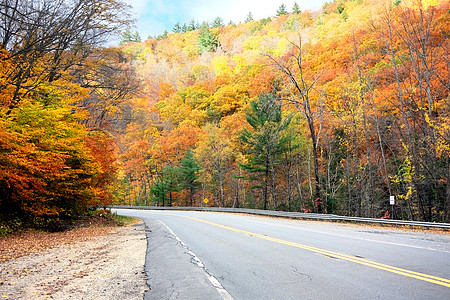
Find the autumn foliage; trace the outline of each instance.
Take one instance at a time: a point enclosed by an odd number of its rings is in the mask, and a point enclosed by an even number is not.
[[[209,205],[314,211],[381,218],[389,207],[389,195],[397,198],[392,217],[432,221],[448,221],[450,216],[449,111],[449,6],[447,1],[381,1],[342,1],[325,4],[321,11],[286,14],[262,20],[248,20],[245,24],[211,27],[209,33],[219,43],[209,50],[197,48],[200,30],[168,33],[167,37],[121,47],[129,55],[146,89],[147,109],[140,105],[133,108],[135,115],[122,139],[125,143],[123,157],[129,157],[132,151],[140,160],[125,160],[124,171],[130,193],[125,196],[124,203],[163,205],[150,196],[151,188],[166,167],[178,167],[185,152],[191,149],[202,166],[200,171],[201,188],[196,191],[194,205],[205,205],[201,200],[208,194]],[[250,136],[257,136],[246,120],[251,112],[250,104],[266,93],[274,94],[282,109],[282,117],[291,121],[281,137],[289,142],[270,161],[266,182],[245,168],[259,155],[239,138],[244,131]],[[182,190],[175,193],[174,205],[186,203],[187,192]]]
[[[87,128],[83,123],[91,117],[82,106],[84,101],[93,97],[98,89],[92,84],[86,84],[82,76],[89,76],[91,82],[98,82],[105,77],[92,75],[102,66],[98,60],[104,50],[98,48],[103,39],[127,21],[118,17],[118,13],[123,7],[119,2],[106,0],[71,3],[64,1],[19,1],[13,6],[7,1],[1,1],[0,8],[2,16],[0,35],[0,234],[21,225],[36,225],[43,226],[60,219],[76,217],[86,212],[89,208],[111,203],[113,187],[118,169],[117,159],[118,149],[114,138],[101,128]],[[83,27],[77,22],[85,22]],[[102,86],[104,93],[108,87]]]
[[[80,212],[92,205],[115,203],[135,205],[203,205],[258,208],[327,213],[381,218],[388,209],[391,218],[450,222],[450,153],[449,42],[450,22],[448,1],[435,0],[369,1],[343,1],[325,4],[320,11],[286,14],[261,20],[249,20],[242,24],[203,28],[214,47],[202,47],[200,29],[182,30],[140,43],[134,42],[107,49],[96,47],[79,48],[75,42],[60,52],[44,43],[42,51],[19,51],[20,45],[38,45],[32,35],[27,36],[27,43],[2,45],[0,55],[0,138],[0,208],[8,219],[46,220]],[[268,120],[272,112],[258,112],[256,102],[266,97],[272,98],[277,118],[258,126],[252,123],[255,114],[262,120]],[[396,196],[396,205],[392,208],[389,203],[389,196]],[[113,0],[101,0],[105,8]],[[188,164],[192,172],[182,171]],[[106,20],[98,19],[99,24],[107,24]],[[267,149],[276,149],[266,156]]]

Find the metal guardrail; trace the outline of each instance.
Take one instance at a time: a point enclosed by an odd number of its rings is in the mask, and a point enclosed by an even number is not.
[[[152,210],[170,210],[193,211],[225,212],[232,213],[241,213],[286,218],[312,220],[319,220],[337,222],[347,222],[358,223],[386,225],[392,225],[396,227],[400,225],[405,226],[410,226],[411,230],[414,227],[425,227],[426,229],[435,228],[443,229],[445,231],[450,228],[450,223],[435,223],[431,222],[409,221],[385,219],[338,216],[339,215],[327,214],[305,213],[278,211],[253,209],[237,208],[202,207],[185,207],[175,206],[171,207],[143,206],[108,206],[108,208],[125,209]]]

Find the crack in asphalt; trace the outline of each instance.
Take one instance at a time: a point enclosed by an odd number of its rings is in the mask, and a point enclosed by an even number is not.
[[[312,280],[312,276],[309,275],[304,273],[300,272],[296,266],[291,266],[291,269],[292,267],[294,273],[303,276],[301,277],[305,277],[310,281]]]

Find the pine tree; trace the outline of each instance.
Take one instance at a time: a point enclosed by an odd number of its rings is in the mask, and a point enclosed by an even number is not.
[[[179,22],[178,22],[174,25],[173,30],[173,32],[175,33],[179,33],[183,30],[182,29]]]
[[[277,11],[276,16],[279,16],[284,15],[289,13],[286,11],[286,7],[285,4],[281,4]]]
[[[201,29],[197,44],[200,51],[201,52],[210,52],[215,50],[219,44],[218,40],[214,35],[206,24],[204,24]]]
[[[249,12],[246,18],[245,23],[247,23],[253,21],[253,14],[250,12]]]
[[[167,205],[172,206],[173,198],[173,193],[176,192],[180,191],[180,183],[178,179],[179,177],[179,172],[178,168],[167,166],[163,171],[164,177],[164,181],[167,187],[169,201]]]
[[[300,14],[301,12],[301,11],[298,4],[296,3],[298,2],[295,2],[292,9],[292,13],[295,14]]]
[[[185,189],[189,189],[189,202],[191,207],[193,204],[193,196],[196,190],[200,187],[199,176],[199,172],[201,168],[200,164],[198,162],[195,158],[192,151],[188,150],[183,158],[180,163],[179,170],[179,177],[180,185]]]
[[[140,42],[141,40],[141,38],[138,32],[137,31],[133,32],[128,28],[122,33],[122,37],[120,42],[120,46],[121,45],[128,42]]]
[[[135,42],[141,42],[141,38],[138,32],[136,30],[135,32],[132,36],[132,41]]]
[[[225,26],[222,18],[218,17],[216,18],[215,18],[212,24],[212,27],[216,28],[220,27]]]
[[[168,166],[162,170],[161,174],[158,178],[150,188],[150,192],[154,201],[155,201],[165,207],[166,199],[168,206],[172,206],[173,196],[172,198],[172,193],[180,190],[179,185],[178,176],[179,178],[179,169]]]
[[[159,41],[159,40],[166,39],[168,36],[168,31],[166,30],[165,29],[164,33],[159,35],[154,38],[155,39]],[[148,39],[153,39],[153,36],[152,38],[149,34]]]
[[[238,165],[250,174],[250,179],[258,180],[261,184],[254,187],[263,189],[263,208],[267,210],[269,185],[272,185],[272,199],[276,207],[275,191],[274,187],[275,181],[275,175],[274,171],[275,167],[279,162],[280,155],[288,148],[287,144],[291,136],[282,134],[289,125],[291,118],[283,120],[281,112],[281,104],[277,103],[273,94],[260,94],[258,101],[251,102],[251,111],[247,114],[246,118],[252,129],[251,131],[246,129],[240,134],[240,140],[247,148],[244,154],[248,157],[248,163]]]
[[[186,33],[188,30],[188,25],[187,27],[186,23],[184,23],[181,29],[182,34],[183,33]]]
[[[188,31],[193,31],[197,29],[198,29],[196,25],[196,21],[193,19],[192,19],[189,24],[188,27]]]
[[[158,180],[154,182],[152,186],[150,188],[150,193],[152,196],[152,200],[154,200],[157,204],[158,205],[165,206],[165,201],[167,198],[168,188],[166,184],[163,179],[158,179]]]

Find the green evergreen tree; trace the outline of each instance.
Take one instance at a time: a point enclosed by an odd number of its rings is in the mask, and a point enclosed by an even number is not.
[[[189,190],[189,203],[191,207],[193,204],[193,196],[196,190],[200,187],[199,176],[199,171],[201,170],[201,166],[198,162],[194,156],[192,151],[188,150],[185,155],[183,159],[181,160],[180,165],[178,171],[178,179],[182,188]]]
[[[224,23],[223,19],[219,17],[218,17],[216,18],[215,18],[212,24],[213,29],[214,28],[217,28],[223,26],[225,26]]]
[[[166,29],[162,35],[159,35],[154,38],[159,41],[159,40],[166,39],[168,36],[168,32]],[[149,40],[150,39],[153,37],[149,36]]]
[[[180,33],[182,31],[182,27],[181,27],[179,22],[178,22],[174,25],[173,30],[173,32],[176,33]]]
[[[188,27],[188,31],[193,31],[198,29],[196,23],[197,22],[193,19],[192,19],[189,24]]]
[[[271,22],[271,18],[269,16],[268,18],[264,18],[260,20],[260,24],[261,28],[265,26],[266,25]]]
[[[300,149],[301,146],[307,145],[306,139],[304,135],[298,131],[298,126],[292,126],[291,122],[281,134],[280,153],[278,172],[284,175],[286,186],[286,196],[288,204],[287,209],[292,212],[293,206],[293,201],[294,199],[293,194],[295,189],[294,186],[295,168],[296,162],[300,153],[307,149]]]
[[[140,42],[141,40],[141,38],[138,32],[137,31],[133,32],[128,27],[122,34],[120,45],[121,45],[128,42]]]
[[[173,197],[173,193],[176,192],[180,191],[180,184],[178,179],[179,177],[179,169],[171,166],[167,166],[167,167],[163,169],[164,183],[166,184],[168,195],[168,205],[172,207]]]
[[[160,175],[158,178],[150,188],[150,193],[152,196],[152,200],[156,201],[160,205],[165,206],[166,199],[168,206],[172,206],[173,198],[173,192],[176,192],[180,190],[180,184],[178,179],[179,175],[179,169],[169,166],[167,166],[162,170]]]
[[[261,184],[253,187],[263,189],[263,208],[267,210],[269,185],[272,185],[272,199],[276,207],[275,191],[274,187],[275,183],[275,167],[280,162],[281,154],[287,149],[289,141],[292,137],[283,133],[289,125],[291,118],[283,120],[281,112],[281,104],[276,102],[274,94],[260,94],[258,101],[251,102],[251,111],[247,114],[246,118],[253,130],[244,129],[239,138],[246,148],[245,154],[248,158],[248,163],[238,164],[241,168],[249,173],[252,180],[258,180]]]
[[[132,37],[133,40],[131,41],[137,42],[141,42],[141,38],[138,32],[136,30]]]
[[[279,16],[284,15],[289,13],[287,12],[285,4],[281,4],[278,9],[276,15],[277,16]]]
[[[198,38],[197,44],[200,52],[209,52],[213,51],[217,48],[219,44],[218,40],[211,31],[208,26],[204,23],[201,29],[200,34]]]
[[[253,21],[253,14],[250,12],[249,12],[245,20],[245,24],[246,23]]]
[[[292,13],[295,14],[300,14],[301,12],[301,11],[298,4],[296,3],[298,2],[295,2],[292,9]]]
[[[187,27],[186,23],[184,23],[181,29],[182,34],[183,33],[186,33],[188,30],[188,25]]]
[[[157,204],[158,205],[165,206],[165,200],[169,198],[167,196],[168,190],[167,186],[163,179],[159,178],[161,179],[156,180],[150,188],[150,193],[152,196],[152,200],[156,202]]]

